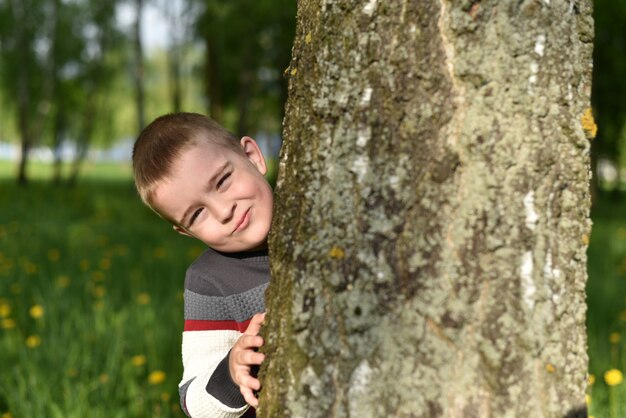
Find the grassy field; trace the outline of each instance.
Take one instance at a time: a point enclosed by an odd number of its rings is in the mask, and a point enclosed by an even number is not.
[[[181,376],[180,348],[182,324],[182,280],[186,266],[202,251],[201,245],[172,232],[170,227],[141,205],[128,176],[117,176],[104,166],[104,179],[87,178],[75,188],[54,188],[41,181],[33,183],[26,189],[16,188],[12,181],[0,180],[0,377],[0,416],[27,417],[183,417],[178,405],[177,384]]]
[[[626,368],[626,195],[619,198],[606,198],[597,199],[592,209],[593,228],[588,253],[588,271],[589,277],[587,287],[588,312],[587,317],[590,382],[588,389],[589,413],[595,417],[620,418],[626,417],[626,384],[622,383],[612,386],[607,385],[607,381],[611,381],[611,374],[605,377],[605,373],[610,370],[619,377]]]
[[[182,280],[186,266],[202,251],[202,245],[172,232],[170,227],[141,205],[132,186],[129,166],[86,166],[85,175],[75,188],[53,187],[48,183],[49,166],[33,166],[33,177],[38,178],[27,189],[14,186],[12,166],[0,163],[0,371],[0,418],[19,417],[81,418],[86,417],[181,417],[176,388],[181,375],[180,354],[180,332],[182,328]],[[603,374],[611,369],[626,370],[626,202],[600,201],[593,209],[594,228],[589,249],[588,318],[590,369],[594,382],[588,388],[591,416],[617,418],[626,416],[626,383],[608,387]]]

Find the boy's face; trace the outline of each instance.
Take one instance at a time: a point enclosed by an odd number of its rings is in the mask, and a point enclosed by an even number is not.
[[[224,252],[251,251],[265,247],[272,218],[273,197],[271,188],[263,176],[267,170],[263,156],[257,144],[252,138],[244,137],[240,142],[245,155],[237,153],[224,147],[204,142],[187,148],[174,163],[170,175],[157,187],[153,196],[153,204],[157,210],[176,222],[174,229],[183,234],[197,238],[213,249]]]

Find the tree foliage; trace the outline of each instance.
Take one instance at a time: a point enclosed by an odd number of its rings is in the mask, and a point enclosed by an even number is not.
[[[119,35],[115,28],[115,1],[103,2],[92,0],[77,2],[66,2],[58,0],[30,0],[26,2],[12,1],[0,3],[0,32],[2,69],[1,80],[5,108],[14,113],[22,147],[20,170],[18,176],[20,182],[27,182],[26,167],[30,149],[37,144],[50,144],[55,151],[59,159],[61,146],[71,138],[76,143],[79,160],[98,125],[97,114],[105,111],[103,97],[113,78],[118,66],[108,60],[109,51],[119,44]]]
[[[282,72],[288,65],[295,22],[295,3],[289,0],[245,2],[240,0],[229,2],[211,0],[145,1],[144,8],[150,7],[164,18],[166,27],[156,29],[167,33],[167,66],[158,63],[163,55],[145,49],[145,66],[140,70],[145,91],[145,117],[131,99],[138,84],[133,79],[137,65],[134,28],[124,26],[120,14],[135,8],[137,2],[129,0],[98,1],[94,0],[6,0],[0,2],[0,98],[3,110],[0,138],[21,143],[20,181],[26,182],[28,157],[32,147],[45,146],[54,151],[57,165],[54,178],[59,182],[65,149],[70,145],[77,151],[69,181],[75,181],[82,160],[93,143],[104,145],[122,138],[136,135],[136,121],[144,118],[146,123],[153,117],[168,111],[188,110],[203,111],[190,102],[205,103],[207,109],[219,109],[220,115],[213,115],[233,130],[248,134],[260,131],[278,133],[287,90]],[[208,87],[203,94],[195,88],[202,79]],[[202,56],[206,57],[200,66],[196,61]]]

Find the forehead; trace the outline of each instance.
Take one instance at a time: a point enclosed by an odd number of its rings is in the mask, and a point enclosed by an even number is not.
[[[172,178],[189,169],[196,168],[202,168],[205,172],[216,168],[215,164],[220,161],[234,158],[237,154],[232,150],[223,145],[207,141],[196,141],[188,145],[181,150],[178,156],[174,159],[166,178]]]

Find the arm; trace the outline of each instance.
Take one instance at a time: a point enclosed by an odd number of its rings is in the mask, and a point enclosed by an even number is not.
[[[184,376],[179,388],[182,410],[190,417],[207,417],[228,418],[241,416],[248,408],[248,403],[256,407],[258,403],[253,391],[260,389],[260,381],[251,375],[251,366],[260,365],[264,358],[263,354],[254,351],[263,344],[263,339],[258,334],[264,319],[264,314],[257,314],[252,319],[244,334],[232,330],[186,331],[183,335],[183,354]]]
[[[195,418],[209,417],[214,418],[236,418],[245,413],[249,406],[239,391],[239,387],[231,380],[228,366],[229,352],[242,333],[232,330],[208,330],[204,331],[184,331],[182,346],[184,374],[179,389],[183,411],[189,416]]]

